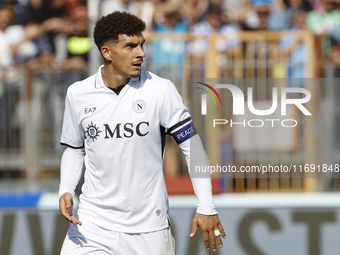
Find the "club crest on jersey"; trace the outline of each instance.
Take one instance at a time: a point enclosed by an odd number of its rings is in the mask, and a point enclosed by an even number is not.
[[[142,100],[136,100],[138,101],[134,102],[133,106],[133,110],[137,113],[142,113],[146,110],[147,106],[146,102]]]
[[[86,132],[89,138],[93,140],[94,141],[98,137],[100,132],[103,132],[99,130],[99,126],[98,128],[91,120],[91,125],[90,123],[86,129]]]

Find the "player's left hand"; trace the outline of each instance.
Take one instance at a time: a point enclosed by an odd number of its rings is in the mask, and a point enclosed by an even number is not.
[[[193,220],[193,224],[191,232],[190,237],[194,237],[196,235],[198,227],[198,225],[201,229],[203,236],[204,243],[207,250],[209,250],[210,247],[209,242],[209,237],[210,239],[211,247],[213,251],[216,251],[216,244],[215,239],[216,237],[219,247],[223,247],[221,236],[222,234],[223,238],[226,238],[226,235],[217,214],[215,215],[204,215],[196,213],[196,214]],[[221,234],[221,235],[217,236],[215,236],[214,232],[215,230],[219,230]]]

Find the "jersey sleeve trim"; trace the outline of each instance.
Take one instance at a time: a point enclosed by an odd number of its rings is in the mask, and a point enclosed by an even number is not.
[[[187,118],[182,121],[181,121],[175,125],[168,129],[168,133],[171,134],[174,130],[187,123],[188,121],[188,124],[191,120],[191,117],[189,117]]]
[[[192,122],[190,117],[180,122],[172,127],[168,130],[168,133],[172,135],[177,143],[178,144],[180,144],[186,141],[191,137],[197,134],[197,132]]]
[[[75,149],[79,149],[84,148],[84,144],[80,147],[78,147],[72,146],[66,143],[60,142],[61,145],[69,147]]]

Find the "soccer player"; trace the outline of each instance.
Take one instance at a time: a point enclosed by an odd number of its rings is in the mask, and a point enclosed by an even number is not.
[[[175,255],[174,241],[170,231],[168,211],[168,198],[163,173],[164,137],[166,133],[173,135],[185,155],[188,166],[190,165],[190,143],[195,145],[195,151],[204,151],[200,138],[191,124],[190,115],[175,87],[171,82],[141,68],[145,55],[143,47],[145,41],[142,33],[145,28],[145,23],[136,17],[127,13],[115,12],[101,18],[96,24],[94,31],[94,40],[100,51],[104,62],[96,74],[84,80],[71,85],[67,91],[61,143],[67,146],[61,159],[61,179],[59,191],[59,203],[61,214],[71,223],[61,251],[62,255],[99,254],[134,255]],[[216,251],[216,243],[222,248],[221,236],[226,236],[218,217],[212,197],[211,178],[191,178],[198,201],[190,237],[195,236],[199,225],[202,231],[205,247]],[[73,215],[73,200],[74,190],[81,175],[83,160],[85,160],[86,171],[78,213]],[[205,153],[205,164],[209,164]]]

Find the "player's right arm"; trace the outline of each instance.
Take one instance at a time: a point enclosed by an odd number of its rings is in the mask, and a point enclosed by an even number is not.
[[[81,223],[73,214],[73,203],[74,191],[78,183],[81,176],[83,164],[83,160],[85,153],[84,148],[74,149],[76,148],[67,147],[63,154],[61,162],[60,176],[59,197],[59,206],[61,214],[69,221],[76,225]]]
[[[74,224],[82,224],[73,214],[73,203],[74,191],[79,181],[82,172],[84,156],[85,156],[84,139],[85,139],[84,132],[79,119],[76,113],[74,99],[71,86],[70,86],[67,92],[65,103],[65,108],[61,139],[61,144],[67,146],[62,156],[61,162],[59,194],[59,205],[61,214],[68,220]]]

